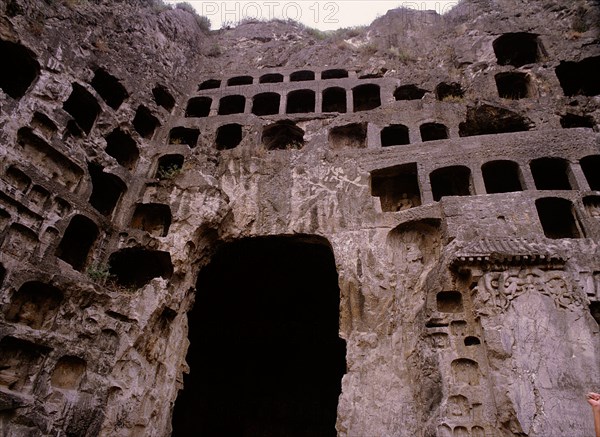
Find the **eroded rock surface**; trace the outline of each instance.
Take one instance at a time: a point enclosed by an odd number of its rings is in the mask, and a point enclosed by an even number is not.
[[[147,1],[6,0],[0,3],[0,281],[0,434],[10,436],[155,436],[212,434],[467,437],[502,436],[587,437],[594,434],[584,392],[600,389],[600,167],[599,11],[595,1],[497,2],[464,1],[443,17],[431,11],[392,10],[364,29],[343,30],[327,37],[291,22],[248,22],[231,29],[207,32],[192,13]]]

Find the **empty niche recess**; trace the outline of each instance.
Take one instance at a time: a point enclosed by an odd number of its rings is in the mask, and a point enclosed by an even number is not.
[[[375,84],[365,84],[354,87],[352,91],[353,95],[353,107],[355,112],[371,110],[381,106],[380,87]]]
[[[572,189],[569,177],[569,167],[568,163],[565,159],[552,157],[543,157],[531,161],[530,166],[535,185],[538,190],[570,190]]]
[[[284,79],[282,74],[276,73],[272,73],[268,74],[265,74],[259,77],[259,83],[263,84],[264,83],[278,83],[283,82]]]
[[[168,88],[161,84],[157,84],[153,89],[152,92],[154,100],[157,105],[162,107],[170,113],[174,107],[176,102],[175,99],[168,89]]]
[[[396,101],[407,100],[421,100],[428,91],[420,88],[413,84],[409,84],[407,85],[399,86],[394,92],[394,97]]]
[[[286,113],[310,113],[315,111],[315,92],[312,90],[296,90],[288,93],[287,97],[286,108]]]
[[[192,118],[196,118],[207,117],[210,113],[212,103],[212,99],[208,97],[195,97],[188,100],[185,112],[185,117]]]
[[[216,132],[216,146],[218,150],[225,150],[232,149],[238,146],[242,139],[242,125],[235,123],[226,124],[219,127]]]
[[[328,141],[331,148],[335,150],[347,148],[366,148],[367,144],[367,122],[361,123],[353,123],[341,126],[331,128],[328,135]]]
[[[304,143],[304,131],[293,122],[289,120],[283,120],[263,127],[262,142],[267,150],[278,150],[299,149],[303,147]]]
[[[539,218],[546,237],[551,239],[574,238],[581,238],[582,236],[578,222],[574,215],[573,206],[570,200],[559,198],[539,198],[535,203]]]
[[[454,82],[442,82],[436,86],[435,91],[435,95],[437,100],[442,101],[457,101],[462,100],[464,95],[464,91],[460,83]]]
[[[183,166],[184,160],[184,156],[179,154],[169,154],[161,156],[158,160],[157,170],[155,176],[157,178],[162,179],[168,179],[172,177],[180,172]]]
[[[112,254],[109,259],[110,273],[115,275],[117,283],[125,287],[132,287],[139,288],[145,285],[154,278],[162,277],[169,280],[173,273],[173,267],[169,252],[153,250],[136,247],[122,249]]]
[[[103,215],[107,216],[111,215],[119,200],[126,189],[125,183],[118,177],[112,174],[104,172],[102,166],[92,163],[88,165],[89,172],[92,182],[92,192],[89,199],[89,203],[99,212]]]
[[[150,139],[153,137],[155,131],[160,125],[158,118],[154,116],[150,110],[146,107],[142,105],[137,108],[134,119],[132,123],[135,129],[143,138]]]
[[[445,125],[440,123],[431,122],[422,124],[419,129],[420,131],[421,138],[423,142],[441,140],[449,138],[448,129]]]
[[[14,99],[19,99],[24,96],[39,75],[40,70],[40,66],[33,52],[21,45],[16,43],[0,40],[0,57],[3,61],[5,67],[0,69],[0,88],[8,95]]]
[[[487,194],[504,193],[522,191],[522,178],[519,166],[516,162],[505,160],[498,160],[488,162],[482,165],[482,174]]]
[[[253,83],[253,77],[251,76],[237,76],[229,79],[228,78],[227,84],[228,86],[232,86],[249,85]]]
[[[329,69],[331,70],[326,70],[322,71],[321,75],[321,79],[323,80],[334,79],[346,78],[350,75],[348,75],[348,71],[344,69]]]
[[[462,294],[457,291],[442,291],[436,294],[436,304],[438,312],[449,313],[459,313],[463,311],[463,307]]]
[[[252,109],[252,113],[259,116],[268,115],[274,115],[279,113],[281,96],[277,93],[271,92],[266,92],[258,94],[253,97]]]
[[[172,217],[170,208],[168,205],[155,203],[150,203],[146,204],[138,204],[135,209],[131,223],[131,227],[142,230],[159,237],[163,237],[167,235],[171,223]]]
[[[91,85],[102,98],[112,109],[117,110],[123,102],[123,101],[129,97],[129,94],[125,88],[117,78],[107,72],[105,69],[100,68],[95,71],[94,76],[91,82]]]
[[[600,81],[598,81],[598,71],[600,71],[600,56],[583,59],[579,62],[563,61],[556,67],[555,72],[565,95],[568,96],[582,95],[587,96],[595,96],[600,94]]]
[[[175,127],[170,130],[169,136],[169,144],[183,144],[187,145],[191,148],[196,147],[200,133],[198,129],[193,128],[179,127]]]
[[[418,177],[417,163],[408,163],[371,172],[371,194],[380,198],[382,211],[387,212],[392,212],[404,210],[421,205],[421,200]]]
[[[198,91],[204,90],[220,88],[221,84],[221,80],[211,79],[210,79],[203,81],[198,87]]]
[[[78,357],[72,356],[64,356],[59,359],[54,368],[50,380],[50,382],[53,387],[62,389],[73,390],[78,388],[84,376],[86,368],[86,361]]]
[[[82,86],[76,83],[72,83],[72,91],[70,95],[63,105],[63,109],[72,116],[79,127],[87,134],[89,134],[101,110],[100,106],[94,96]]]
[[[26,325],[34,329],[50,328],[53,321],[56,316],[60,305],[63,299],[63,293],[57,288],[51,285],[37,281],[31,281],[23,284],[13,296],[6,312],[6,319],[9,321]]]
[[[589,115],[579,115],[568,113],[560,117],[560,123],[562,128],[592,128],[596,125],[594,118]]]
[[[56,251],[56,256],[72,266],[75,269],[81,271],[86,265],[89,253],[99,234],[98,228],[92,220],[82,215],[76,215],[71,220],[67,227],[59,245]]]
[[[47,138],[50,138],[57,130],[57,126],[55,122],[51,120],[48,116],[40,112],[35,112],[32,118],[31,123],[31,127],[35,130],[39,131],[41,134]]]
[[[130,170],[133,169],[139,157],[139,151],[135,140],[130,135],[118,128],[105,137],[107,145],[105,150],[107,154],[111,156],[122,166]]]
[[[340,87],[331,87],[324,90],[322,94],[322,112],[331,112],[346,113],[347,109],[346,90]]]
[[[290,74],[290,80],[291,82],[302,81],[308,81],[315,80],[315,74],[313,71],[307,70],[300,70],[302,71],[297,71]]]
[[[473,346],[480,345],[481,343],[480,339],[478,337],[474,336],[468,336],[464,338],[464,345],[467,346]]]
[[[495,80],[499,96],[502,98],[514,100],[530,97],[530,80],[528,74],[521,72],[503,72],[495,75]]]
[[[593,155],[584,157],[580,160],[580,164],[583,172],[587,180],[591,190],[600,191],[600,155]]]
[[[482,104],[477,106],[469,106],[467,109],[466,121],[459,124],[459,137],[496,134],[528,131],[533,127],[533,123],[528,118],[510,110],[503,108],[486,104]]]
[[[450,166],[434,170],[430,175],[430,182],[434,200],[439,201],[442,197],[449,196],[467,196],[472,194],[472,189],[471,172],[469,168],[465,166]]]
[[[517,68],[527,64],[535,63],[539,61],[541,50],[538,35],[524,32],[518,32],[514,33],[507,33],[502,35],[493,41],[492,46],[499,65],[511,65]]]
[[[409,128],[401,124],[393,124],[386,127],[382,129],[380,133],[381,143],[382,147],[386,147],[400,145],[406,145],[410,143],[409,134]]]
[[[246,100],[245,96],[239,95],[229,95],[221,98],[219,102],[218,115],[228,115],[233,114],[244,113]]]

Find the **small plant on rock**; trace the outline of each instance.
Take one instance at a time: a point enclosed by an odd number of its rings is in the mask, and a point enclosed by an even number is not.
[[[182,172],[182,168],[176,164],[172,164],[166,167],[159,167],[157,175],[160,180],[166,180],[171,179],[177,176]]]
[[[106,264],[98,263],[93,263],[86,271],[86,273],[89,278],[98,285],[105,286],[109,280],[113,279],[115,277],[110,272],[110,265]]]

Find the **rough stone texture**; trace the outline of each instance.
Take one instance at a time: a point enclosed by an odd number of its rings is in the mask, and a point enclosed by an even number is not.
[[[338,405],[336,431],[339,436],[504,436],[587,437],[594,433],[584,393],[600,385],[600,272],[599,95],[597,81],[600,47],[598,3],[590,0],[529,2],[465,0],[447,15],[394,9],[365,29],[341,31],[325,40],[292,22],[250,22],[232,29],[203,33],[192,14],[180,9],[169,10],[138,1],[74,1],[0,0],[0,164],[0,273],[0,436],[170,436],[172,411],[186,371],[188,311],[193,307],[197,274],[221,245],[247,237],[305,234],[327,238],[335,257],[340,289],[339,335],[347,342],[346,367]],[[408,127],[408,139],[383,148],[380,132],[390,124]],[[348,111],[322,112],[325,88],[342,88],[334,107]],[[413,100],[395,100],[396,88],[411,84],[426,92]],[[252,98],[262,93],[277,93],[280,100],[261,108]],[[305,89],[292,112],[286,115],[288,93]],[[427,123],[444,124],[433,141],[425,141]],[[349,77],[321,79],[322,70],[345,69]],[[299,69],[315,72],[313,81],[289,81]],[[513,161],[511,166],[486,174],[486,162]],[[250,75],[252,84],[227,86],[228,78]],[[495,83],[499,73],[515,80],[502,92]],[[258,83],[264,74],[282,74],[283,82]],[[237,104],[220,107],[220,98],[238,94]],[[207,80],[221,81],[217,88],[197,89]],[[559,78],[561,63],[576,72]],[[187,107],[193,97],[207,98]],[[512,189],[500,186],[510,178]]]

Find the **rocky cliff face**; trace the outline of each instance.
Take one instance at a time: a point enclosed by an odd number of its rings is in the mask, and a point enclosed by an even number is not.
[[[354,436],[592,436],[592,422],[583,395],[600,382],[600,181],[599,13],[597,1],[464,1],[446,15],[395,9],[363,29],[347,29],[325,36],[290,22],[248,22],[231,29],[206,32],[193,14],[146,1],[56,1],[6,0],[0,2],[0,225],[0,434],[8,436],[327,435]]]

